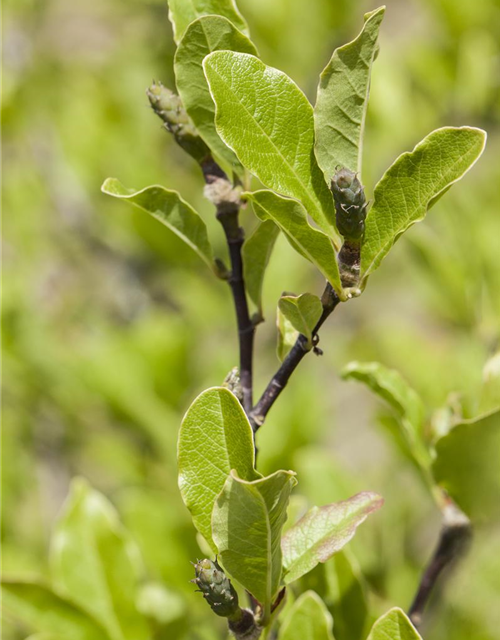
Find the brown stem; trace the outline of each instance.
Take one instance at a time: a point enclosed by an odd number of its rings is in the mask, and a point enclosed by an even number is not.
[[[472,534],[471,521],[449,498],[443,510],[443,522],[437,546],[432,557],[424,571],[416,594],[409,611],[409,616],[416,628],[422,623],[423,613],[439,577],[445,569],[449,568],[466,550]]]
[[[262,426],[270,409],[287,384],[291,376],[303,358],[311,349],[305,336],[301,334],[297,339],[294,345],[271,380],[257,403],[250,413],[250,421],[255,433]],[[323,312],[313,331],[314,340],[313,341],[315,350],[320,353],[316,346],[319,339],[317,334],[322,325],[340,302],[339,298],[328,282],[322,297]]]
[[[231,270],[228,280],[232,293],[237,321],[239,345],[239,367],[244,409],[247,414],[251,411],[253,404],[253,354],[255,327],[250,317],[246,293],[243,270],[243,263],[241,250],[244,242],[244,230],[239,224],[240,201],[233,190],[226,174],[210,156],[203,161],[201,166],[208,189],[206,193],[215,205],[217,212],[217,218],[223,227],[227,242],[230,256]]]

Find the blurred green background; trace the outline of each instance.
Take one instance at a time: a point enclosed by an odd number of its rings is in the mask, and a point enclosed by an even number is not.
[[[161,585],[176,604],[172,618],[159,626],[157,638],[222,638],[224,627],[193,592],[191,560],[201,555],[190,518],[178,495],[175,456],[177,431],[184,411],[199,391],[221,382],[238,358],[230,293],[182,243],[157,223],[100,193],[100,184],[110,175],[137,189],[155,183],[179,190],[204,216],[219,256],[225,251],[221,230],[202,194],[203,179],[194,163],[177,148],[148,107],[145,89],[154,77],[174,88],[172,65],[174,47],[165,0],[8,0],[4,3],[3,152],[4,269],[3,310],[4,370],[3,395],[3,574],[9,576],[47,575],[47,542],[72,477],[80,474],[111,500],[141,549],[148,580]],[[391,161],[433,129],[444,125],[476,125],[489,131],[488,147],[478,165],[396,246],[363,295],[336,312],[320,335],[324,356],[306,358],[259,434],[260,470],[296,469],[301,493],[317,505],[345,498],[360,490],[376,490],[386,498],[385,507],[364,526],[351,546],[370,585],[373,610],[379,614],[392,604],[407,608],[439,531],[440,516],[410,467],[379,427],[388,414],[363,387],[340,381],[338,371],[352,359],[377,360],[400,371],[425,399],[429,412],[449,402],[473,416],[481,394],[483,365],[498,348],[500,308],[500,223],[498,189],[500,181],[500,4],[494,0],[389,0],[381,35],[381,51],[374,68],[366,135],[363,178],[368,193]],[[314,102],[318,75],[335,47],[353,38],[361,28],[363,13],[376,7],[375,3],[338,0],[238,0],[264,61],[289,73]],[[444,596],[434,597],[423,633],[427,640],[495,640],[500,626],[500,529],[491,527],[476,531],[474,547],[455,572]],[[276,367],[274,311],[281,290],[321,293],[322,279],[280,238],[265,283],[266,323],[258,328],[256,351],[256,391],[261,391]],[[24,639],[30,632],[7,617],[4,623],[4,640]],[[243,219],[248,230],[256,223],[250,210]]]

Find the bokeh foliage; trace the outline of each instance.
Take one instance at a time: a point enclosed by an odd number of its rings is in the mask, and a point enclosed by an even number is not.
[[[224,251],[223,237],[209,204],[202,199],[202,178],[194,165],[162,130],[148,108],[144,91],[153,76],[173,88],[173,42],[165,0],[99,1],[7,0],[4,13],[3,145],[4,171],[4,242],[3,573],[8,576],[48,575],[48,540],[73,476],[81,475],[110,498],[140,550],[145,566],[145,586],[169,601],[175,617],[158,621],[158,638],[217,638],[223,629],[192,592],[190,562],[202,553],[177,488],[175,456],[178,427],[185,409],[198,392],[221,381],[236,361],[236,336],[229,292],[177,238],[141,213],[131,213],[99,192],[104,176],[113,175],[138,189],[156,183],[181,191],[204,217],[218,254]],[[339,370],[351,360],[378,361],[401,372],[430,408],[448,407],[468,418],[477,414],[485,394],[481,370],[498,347],[500,308],[500,218],[498,214],[500,90],[498,81],[500,46],[500,8],[496,0],[389,0],[380,38],[381,50],[374,67],[364,155],[364,181],[373,185],[390,162],[436,126],[469,124],[487,129],[490,141],[481,163],[435,207],[431,216],[400,240],[361,298],[346,305],[322,332],[323,357],[306,359],[259,434],[259,469],[266,474],[277,468],[296,468],[301,490],[314,505],[328,503],[370,489],[386,497],[385,509],[349,544],[369,585],[372,608],[380,614],[394,603],[406,609],[439,529],[439,514],[404,459],[376,423],[390,427],[393,416],[363,388],[340,381]],[[344,0],[239,0],[263,60],[286,71],[314,101],[317,78],[335,48],[357,34],[362,14],[376,6]],[[456,572],[444,601],[435,600],[423,633],[427,639],[494,640],[500,621],[496,604],[500,593],[499,528],[478,528],[473,548]],[[279,237],[263,290],[266,324],[258,329],[257,389],[261,389],[276,366],[274,311],[281,291],[321,293],[322,281]],[[30,634],[7,617],[3,637],[16,640]],[[256,224],[250,210],[243,221],[249,232]]]

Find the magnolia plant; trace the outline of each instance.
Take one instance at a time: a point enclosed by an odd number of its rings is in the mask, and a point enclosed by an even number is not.
[[[439,128],[396,159],[373,188],[362,181],[362,148],[372,66],[377,56],[379,31],[384,15],[384,6],[366,14],[361,32],[354,40],[336,50],[320,76],[314,107],[292,79],[260,59],[245,22],[232,0],[169,0],[176,49],[174,65],[178,95],[157,82],[147,90],[150,105],[180,147],[199,165],[205,181],[204,195],[213,204],[228,245],[229,263],[214,254],[204,220],[178,192],[157,185],[138,190],[126,188],[115,179],[105,180],[103,191],[148,213],[180,237],[233,292],[239,342],[239,365],[221,385],[204,390],[193,402],[182,421],[178,443],[179,488],[207,557],[194,563],[194,582],[216,616],[227,618],[228,628],[239,640],[272,637],[281,640],[333,640],[332,606],[324,593],[307,588],[307,574],[321,566],[356,579],[356,571],[345,547],[361,524],[384,504],[381,496],[369,491],[298,514],[290,498],[297,482],[294,470],[278,470],[265,477],[258,471],[256,435],[301,360],[311,351],[319,353],[319,330],[334,310],[361,295],[397,239],[414,224],[472,167],[485,149],[486,132],[469,126]],[[436,550],[424,572],[408,614],[396,606],[367,628],[365,611],[354,612],[352,627],[339,636],[356,640],[407,640],[420,638],[417,629],[431,591],[441,572],[461,552],[470,536],[471,522],[498,508],[498,485],[489,489],[462,482],[458,465],[469,464],[472,477],[477,464],[473,452],[466,463],[458,462],[459,452],[472,451],[479,431],[494,451],[499,441],[499,413],[491,410],[470,421],[454,416],[428,424],[422,401],[397,373],[377,363],[352,362],[343,377],[363,382],[393,407],[399,443],[442,512],[443,526]],[[56,533],[53,550],[57,596],[37,585],[6,584],[6,593],[14,607],[24,598],[63,611],[67,630],[69,617],[82,630],[78,638],[148,638],[143,618],[132,615],[133,604],[123,598],[113,604],[105,591],[114,580],[126,594],[131,574],[127,558],[128,541],[113,513],[87,486],[77,482]],[[259,398],[254,399],[253,379],[254,335],[263,318],[262,288],[268,262],[280,232],[296,252],[324,276],[323,293],[284,294],[277,303],[278,355],[282,362]],[[84,596],[66,555],[73,550],[87,555],[90,538],[119,541],[105,585],[93,571],[98,551],[86,562],[86,581],[103,587]],[[253,211],[259,222],[246,239],[239,215]],[[89,513],[100,528],[86,537]],[[69,592],[78,612],[60,599]],[[82,617],[82,610],[91,611],[93,623]]]
[[[474,127],[444,127],[433,132],[394,161],[367,197],[362,178],[362,148],[372,66],[378,51],[378,34],[385,10],[383,6],[365,15],[363,29],[353,41],[335,50],[320,78],[314,107],[290,77],[260,60],[246,23],[231,0],[185,2],[170,0],[170,14],[177,46],[174,65],[178,95],[156,82],[147,91],[152,108],[179,145],[199,164],[206,184],[204,194],[213,203],[228,244],[230,264],[214,256],[205,224],[199,214],[176,192],[157,185],[137,191],[126,188],[113,178],[104,183],[103,192],[127,201],[158,219],[195,250],[217,277],[228,282],[234,299],[239,341],[239,366],[221,386],[207,389],[192,403],[181,425],[178,446],[179,488],[204,546],[212,556],[196,563],[194,581],[216,615],[226,617],[230,631],[238,638],[258,638],[278,622],[280,640],[326,640],[332,637],[332,621],[324,601],[312,590],[298,596],[284,619],[278,616],[289,591],[297,596],[297,581],[342,550],[364,520],[384,503],[381,496],[366,491],[343,501],[313,508],[283,531],[297,474],[281,469],[264,478],[257,470],[255,436],[301,359],[311,351],[319,352],[319,329],[337,307],[362,294],[370,278],[400,236],[428,213],[429,208],[474,165],[485,147],[486,133]],[[432,586],[443,567],[451,561],[468,537],[471,521],[454,499],[443,458],[446,448],[425,434],[421,401],[399,376],[377,364],[352,363],[344,376],[363,380],[397,409],[403,442],[443,515],[443,533],[408,614],[417,627]],[[267,265],[279,232],[283,234],[296,252],[320,271],[327,283],[321,296],[309,292],[282,296],[278,303],[278,355],[282,363],[261,396],[254,402],[252,371],[255,331],[263,316],[261,292]],[[395,607],[375,623],[368,638],[418,638],[417,631],[404,612]],[[240,213],[251,208],[260,222],[248,240],[240,223]],[[231,579],[248,594],[250,606],[243,609]]]

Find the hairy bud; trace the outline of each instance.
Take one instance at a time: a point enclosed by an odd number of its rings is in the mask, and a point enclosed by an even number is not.
[[[241,617],[241,611],[238,602],[238,596],[230,581],[226,576],[219,564],[208,559],[204,559],[195,564],[195,577],[194,581],[212,609],[217,615],[228,618],[237,618]]]
[[[365,222],[367,204],[363,187],[356,174],[345,168],[340,168],[336,172],[331,181],[331,189],[333,194],[336,211],[336,222],[339,233],[343,236],[345,241],[354,242],[361,242],[364,236]]]
[[[159,82],[153,82],[146,92],[153,110],[161,119],[164,123],[167,130],[172,133],[177,143],[190,155],[201,164],[210,154],[208,147],[199,135],[192,121],[186,111],[179,96],[164,86]]]

